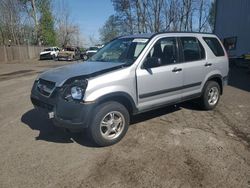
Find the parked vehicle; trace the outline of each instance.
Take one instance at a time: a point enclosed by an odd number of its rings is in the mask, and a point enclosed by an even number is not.
[[[70,61],[80,59],[80,49],[77,47],[67,47],[65,48],[61,51],[58,53],[58,55],[57,59],[59,60],[63,60]]]
[[[59,51],[60,51],[58,47],[51,47],[44,49],[40,54],[40,60],[49,59],[55,59],[58,55]]]
[[[250,53],[247,53],[243,55],[244,59],[246,60],[250,60]]]
[[[81,53],[81,59],[85,60],[85,61],[91,57],[95,54],[97,53],[100,48],[96,47],[90,47],[90,48],[85,51],[86,52]]]
[[[131,115],[174,104],[193,99],[199,99],[202,108],[206,110],[211,110],[215,108],[219,101],[220,97],[223,93],[223,87],[227,82],[229,68],[228,67],[228,59],[226,52],[221,43],[216,36],[211,34],[191,33],[160,33],[149,35],[137,35],[121,37],[112,41],[100,50],[91,58],[87,62],[65,66],[60,68],[53,69],[43,73],[35,80],[31,94],[31,100],[35,107],[43,108],[47,110],[50,117],[57,126],[72,130],[82,130],[86,127],[89,134],[95,143],[101,146],[106,146],[116,143],[121,140],[128,130]]]

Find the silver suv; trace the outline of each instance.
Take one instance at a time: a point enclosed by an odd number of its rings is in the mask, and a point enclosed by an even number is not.
[[[157,108],[170,105],[197,98],[199,99],[202,107],[206,110],[212,110],[217,104],[223,91],[223,87],[227,82],[228,70],[228,58],[226,52],[221,43],[215,35],[199,33],[174,33],[164,33],[137,35],[121,37],[114,40],[109,43],[99,51],[86,62],[69,65],[47,71],[43,73],[35,80],[31,94],[31,100],[35,107],[46,109],[49,115],[55,125],[61,127],[74,131],[78,131],[87,128],[90,137],[97,145],[104,146],[110,145],[116,143],[123,138],[127,131],[129,124],[131,115],[137,114]]]

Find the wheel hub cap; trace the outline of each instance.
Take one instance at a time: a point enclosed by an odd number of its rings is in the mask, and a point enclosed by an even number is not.
[[[112,111],[105,115],[101,122],[100,126],[100,130],[102,135],[105,139],[111,140],[117,138],[122,132],[124,128],[125,122],[124,116],[119,112],[117,111]]]
[[[209,105],[215,105],[218,101],[219,96],[219,92],[217,87],[213,87],[209,90],[208,95],[208,101]]]

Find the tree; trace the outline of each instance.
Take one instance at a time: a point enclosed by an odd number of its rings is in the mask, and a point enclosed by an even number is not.
[[[54,28],[54,19],[52,14],[51,9],[50,1],[48,0],[43,0],[40,6],[41,17],[39,21],[39,35],[40,33],[41,40],[44,45],[56,45],[56,34]]]
[[[21,34],[19,31],[21,30],[21,10],[20,5],[17,0],[0,0],[0,29],[2,41],[3,44],[20,44],[20,40]]]
[[[124,32],[131,34],[135,33],[134,32],[134,26],[135,26],[134,22],[134,18],[132,10],[133,8],[131,0],[111,0],[111,1],[113,4],[114,8],[117,13],[116,17],[118,18],[121,23],[121,24],[125,25],[123,27]]]
[[[119,34],[124,34],[145,33],[150,32],[152,33],[162,31],[205,31],[209,32],[208,22],[209,8],[211,2],[203,0],[110,0],[113,4],[115,12],[116,21],[120,27]]]
[[[57,3],[56,15],[59,15],[55,18],[56,22],[56,27],[57,37],[57,41],[60,46],[76,45],[80,42],[75,40],[82,38],[79,36],[80,34],[79,26],[72,21],[69,7],[65,2],[66,1],[61,0],[61,1]]]
[[[38,44],[50,45],[54,45],[57,43],[60,45],[68,45],[73,44],[80,45],[80,30],[77,24],[73,23],[70,18],[69,6],[63,5],[63,9],[60,9],[60,12],[56,13],[56,6],[63,4],[64,0],[58,1],[53,8],[51,7],[52,1],[48,0],[0,0],[0,44],[10,45],[29,44],[37,45]],[[55,20],[54,14],[57,16]]]
[[[211,4],[209,11],[208,24],[209,22],[210,27],[212,32],[214,32],[215,26],[216,12],[216,3],[213,1]]]
[[[101,41],[104,43],[106,43],[115,38],[118,37],[120,32],[119,31],[119,27],[117,21],[117,17],[116,17],[113,15],[111,15],[105,23],[103,27],[99,30],[101,38]]]
[[[41,3],[42,5],[43,0],[19,0],[20,3],[27,13],[32,20],[33,22],[33,39],[32,39],[35,44],[37,44],[41,41],[39,41],[40,36],[38,35],[39,27],[39,23],[38,16]]]

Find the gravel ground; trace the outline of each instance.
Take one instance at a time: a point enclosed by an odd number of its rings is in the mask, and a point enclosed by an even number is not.
[[[33,109],[29,97],[32,84],[38,73],[52,67],[60,66],[63,62],[44,61],[33,64],[0,64],[0,136],[1,140],[0,149],[0,187],[43,187],[161,187],[223,187],[230,188],[241,187],[246,188],[250,186],[250,75],[246,69],[233,68],[230,74],[230,86],[225,87],[225,91],[217,108],[213,111],[201,111],[196,103],[191,102],[157,110],[133,117],[132,124],[124,139],[114,146],[102,148],[96,148],[88,140],[85,133],[68,133],[54,127],[50,121]]]

